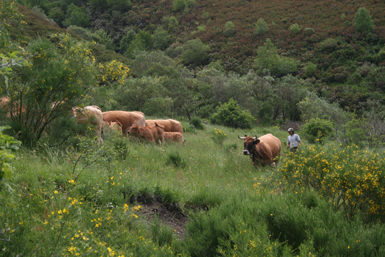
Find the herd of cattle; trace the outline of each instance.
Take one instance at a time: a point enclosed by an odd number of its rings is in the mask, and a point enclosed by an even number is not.
[[[183,129],[182,124],[178,121],[173,119],[161,120],[146,120],[144,113],[137,111],[130,111],[132,112],[118,110],[103,112],[98,106],[92,105],[83,108],[77,107],[72,107],[72,113],[79,124],[86,123],[95,126],[95,132],[99,142],[103,142],[102,135],[103,126],[112,130],[121,131],[122,135],[127,137],[130,134],[145,140],[160,144],[166,141],[183,143]],[[246,135],[238,138],[244,140],[244,146],[243,155],[249,155],[254,165],[262,164],[262,166],[276,164],[280,155],[282,146],[280,140],[271,134],[267,134],[260,137],[251,137]],[[0,97],[0,107],[4,108],[8,106],[8,111],[5,116],[13,116],[9,104],[9,97]],[[56,102],[50,107],[53,109],[59,106]]]

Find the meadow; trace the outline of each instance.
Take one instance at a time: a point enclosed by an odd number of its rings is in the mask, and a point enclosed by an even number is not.
[[[337,205],[330,200],[324,191],[320,191],[309,175],[307,181],[290,177],[290,164],[297,161],[297,167],[306,166],[302,158],[313,159],[312,167],[317,167],[317,154],[335,149],[345,151],[346,147],[331,143],[323,146],[311,145],[303,138],[302,152],[294,156],[285,149],[287,132],[276,127],[255,127],[249,131],[205,124],[203,130],[198,130],[183,121],[185,144],[167,144],[160,146],[123,138],[113,131],[105,132],[103,145],[99,145],[92,139],[84,137],[78,138],[77,144],[60,149],[49,148],[43,144],[33,150],[22,148],[16,152],[16,157],[12,164],[12,177],[2,181],[0,199],[0,247],[2,256],[258,256],[383,256],[385,249],[385,227],[381,221],[384,213],[381,208],[374,218],[364,207],[347,217],[343,203],[348,204],[351,198],[340,198]],[[272,132],[283,142],[283,154],[278,167],[254,168],[249,157],[242,154],[243,142],[236,136],[251,135],[261,135]],[[378,196],[367,199],[381,205],[384,194],[384,181],[381,174],[365,166],[366,173],[378,176]],[[373,153],[382,162],[384,151]],[[355,167],[354,158],[347,160]],[[214,139],[217,130],[221,139]],[[356,149],[357,156],[363,150]],[[337,192],[345,192],[340,187]]]

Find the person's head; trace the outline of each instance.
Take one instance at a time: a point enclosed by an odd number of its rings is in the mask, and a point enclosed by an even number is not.
[[[293,128],[289,128],[288,131],[289,134],[292,135],[294,134],[294,129]]]

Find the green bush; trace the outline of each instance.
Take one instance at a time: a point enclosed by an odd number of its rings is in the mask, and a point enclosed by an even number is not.
[[[312,28],[305,27],[307,28],[304,28],[305,33],[308,34],[314,34],[315,32],[316,31]]]
[[[236,101],[231,98],[228,103],[224,103],[217,107],[217,113],[213,114],[210,120],[214,124],[218,124],[236,128],[251,128],[251,124],[255,121],[255,119],[248,110],[242,110]]]
[[[256,34],[258,35],[262,35],[268,32],[269,29],[267,24],[266,23],[263,19],[258,19],[256,25]]]
[[[186,6],[186,4],[185,0],[173,0],[173,4],[172,7],[174,12],[178,12],[184,10]]]
[[[232,21],[227,21],[225,25],[225,29],[224,31],[225,35],[230,36],[234,35],[236,31],[235,30],[235,26]]]
[[[181,55],[182,63],[186,65],[190,65],[194,66],[205,65],[209,63],[209,58],[210,48],[209,46],[204,44],[198,37],[197,39],[188,41],[183,47],[183,52]]]
[[[178,152],[171,152],[167,154],[167,158],[166,163],[168,165],[172,165],[179,168],[183,168],[185,167],[187,163]]]
[[[294,25],[293,23],[290,27],[290,32],[294,35],[296,34],[302,29],[301,26],[296,23]]]
[[[15,157],[10,151],[14,151],[18,150],[18,146],[20,145],[20,142],[16,140],[12,137],[3,134],[3,130],[8,128],[10,127],[0,127],[0,182],[0,184],[3,177],[5,176],[9,178],[12,170],[10,163]],[[1,184],[0,185],[0,189],[2,188]]]
[[[332,134],[334,126],[332,122],[328,120],[316,118],[312,118],[301,128],[304,132],[307,139],[310,143],[316,143],[314,142],[324,143],[324,141],[328,139]]]
[[[374,28],[374,23],[368,10],[363,7],[360,7],[355,15],[354,20],[354,25],[357,31],[364,32],[371,32]]]
[[[198,117],[193,117],[192,119],[191,117],[190,124],[192,124],[196,129],[203,130],[205,128],[203,124],[201,119]]]

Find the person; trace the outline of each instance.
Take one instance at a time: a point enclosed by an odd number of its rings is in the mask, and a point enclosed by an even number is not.
[[[295,135],[294,130],[293,128],[289,128],[288,131],[289,134],[287,144],[287,149],[291,148],[290,149],[291,152],[296,152],[298,149],[301,143],[300,137],[296,134]]]

